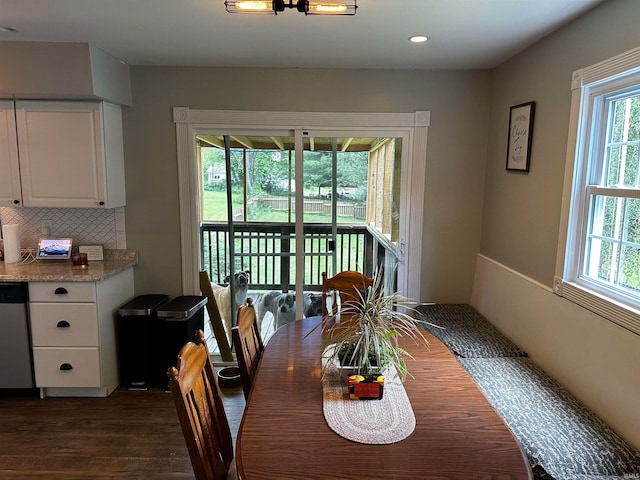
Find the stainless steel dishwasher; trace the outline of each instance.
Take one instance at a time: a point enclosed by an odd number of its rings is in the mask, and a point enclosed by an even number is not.
[[[22,389],[34,387],[34,380],[31,345],[28,311],[28,292],[27,283],[0,283],[0,388],[7,389]]]

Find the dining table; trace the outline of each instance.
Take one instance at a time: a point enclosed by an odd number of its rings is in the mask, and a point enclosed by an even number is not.
[[[331,479],[383,479],[388,480],[413,479],[512,479],[531,480],[533,476],[525,454],[507,426],[450,351],[437,339],[425,331],[428,347],[406,336],[399,339],[400,344],[413,358],[406,361],[409,373],[403,384],[415,418],[415,428],[405,439],[389,444],[367,444],[345,438],[330,428],[323,412],[322,352],[324,333],[321,317],[309,317],[286,324],[277,330],[265,346],[237,435],[236,462],[239,477],[244,480]],[[381,400],[347,400],[353,402],[377,402]]]

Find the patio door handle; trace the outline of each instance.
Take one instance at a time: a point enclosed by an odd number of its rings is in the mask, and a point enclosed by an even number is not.
[[[327,240],[327,251],[331,252],[334,251],[335,247],[335,241],[333,240]]]

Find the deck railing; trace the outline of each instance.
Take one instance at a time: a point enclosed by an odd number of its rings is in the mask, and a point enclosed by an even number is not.
[[[235,271],[250,269],[251,275],[251,289],[260,290],[276,290],[287,291],[295,289],[295,225],[288,223],[252,223],[234,223]],[[375,265],[388,264],[389,258],[396,258],[395,246],[389,242],[383,242],[364,225],[338,225],[335,248],[336,255],[336,272],[347,270],[358,270],[371,277]],[[331,241],[331,225],[323,224],[307,224],[305,228],[305,270],[304,289],[310,291],[320,291],[322,283],[321,272],[333,273]],[[228,227],[226,223],[208,223],[201,224],[201,260],[203,269],[207,271],[212,282],[222,284],[229,272],[230,256]]]

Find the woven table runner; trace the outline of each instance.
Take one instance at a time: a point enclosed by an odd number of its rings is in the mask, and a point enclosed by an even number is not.
[[[398,442],[408,437],[414,430],[416,421],[411,405],[403,385],[396,373],[394,366],[385,371],[385,379],[383,397],[379,400],[353,400],[349,398],[346,383],[346,374],[335,365],[331,363],[324,367],[323,384],[323,413],[329,427],[340,436],[355,442],[367,444],[388,444]],[[323,365],[327,362],[323,354]]]

